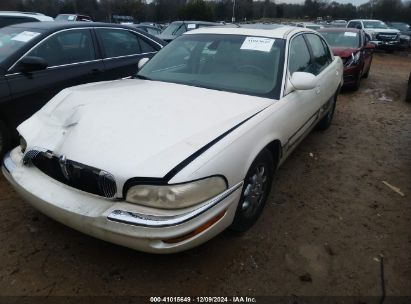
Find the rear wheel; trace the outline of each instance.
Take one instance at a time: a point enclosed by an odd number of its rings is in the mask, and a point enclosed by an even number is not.
[[[406,100],[407,102],[411,102],[411,72],[410,74],[408,84],[407,94],[406,96]]]
[[[370,64],[366,72],[363,76],[363,78],[368,78],[371,66],[372,61],[372,57],[370,63]]]
[[[230,228],[233,230],[241,232],[248,230],[257,220],[261,214],[271,189],[274,170],[274,164],[272,155],[267,149],[263,149],[253,162],[249,169],[244,181],[241,198],[238,204],[234,220]]]
[[[338,90],[333,97],[332,100],[332,104],[329,110],[325,116],[320,120],[317,126],[317,129],[322,131],[327,130],[330,126],[334,115],[336,104],[338,92]]]

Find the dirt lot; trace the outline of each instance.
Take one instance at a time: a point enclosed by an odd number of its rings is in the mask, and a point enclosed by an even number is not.
[[[339,97],[335,119],[331,128],[324,133],[312,132],[277,173],[271,196],[262,217],[254,227],[242,236],[226,232],[200,247],[180,254],[162,256],[140,253],[89,237],[68,228],[40,214],[20,198],[6,182],[4,178],[0,179],[0,295],[251,295],[381,295],[380,254],[384,256],[386,295],[411,295],[411,105],[404,102],[405,87],[411,68],[411,56],[376,54],[369,78],[363,81],[361,89],[357,92],[343,92]],[[398,194],[385,185],[383,181],[400,188],[405,197]]]

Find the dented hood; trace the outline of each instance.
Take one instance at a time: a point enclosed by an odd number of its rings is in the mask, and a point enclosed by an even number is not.
[[[37,147],[51,151],[57,156],[65,155],[68,159],[107,171],[123,179],[134,177],[164,177],[168,172],[195,152],[222,134],[272,103],[270,99],[168,83],[133,79],[109,82],[97,83],[70,88],[62,91],[37,113],[18,127],[18,131],[26,139],[29,149]]]

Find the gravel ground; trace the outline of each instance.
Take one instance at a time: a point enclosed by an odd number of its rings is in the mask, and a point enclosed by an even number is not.
[[[380,259],[384,256],[386,295],[411,295],[411,105],[404,102],[406,85],[411,68],[411,56],[375,54],[369,78],[364,80],[358,92],[345,91],[339,96],[334,123],[328,131],[311,133],[278,171],[274,182],[271,196],[260,220],[251,230],[241,235],[225,232],[202,246],[179,254],[162,256],[140,253],[89,237],[68,228],[42,215],[20,198],[4,179],[0,178],[0,295],[186,295],[340,295],[381,296]],[[383,181],[401,189],[404,197],[387,187]]]

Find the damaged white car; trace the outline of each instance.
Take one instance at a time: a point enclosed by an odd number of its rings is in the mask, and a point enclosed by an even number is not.
[[[75,229],[104,240],[147,252],[167,253],[185,250],[205,242],[228,227],[243,231],[249,228],[259,217],[269,193],[274,172],[307,133],[316,126],[324,130],[330,125],[343,75],[341,58],[333,56],[327,44],[320,35],[311,30],[291,27],[279,27],[275,29],[205,28],[188,32],[168,45],[142,67],[136,78],[77,86],[62,91],[37,113],[18,127],[23,142],[5,157],[3,164],[3,174],[25,199],[41,212]]]

